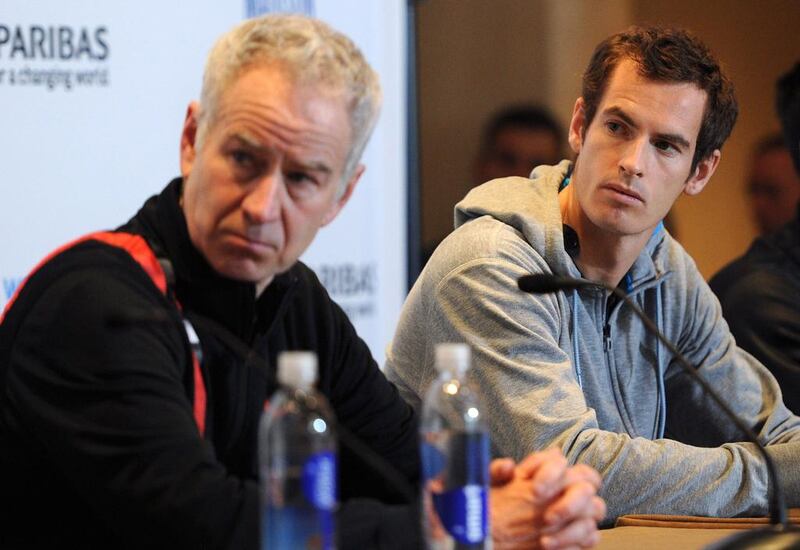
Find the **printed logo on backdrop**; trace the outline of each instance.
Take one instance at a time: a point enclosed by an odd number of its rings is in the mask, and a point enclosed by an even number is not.
[[[376,307],[378,290],[377,279],[377,264],[373,262],[360,264],[350,263],[316,265],[311,267],[335,302],[342,307],[350,320],[354,323],[365,318],[375,317],[378,313]]]
[[[41,23],[37,24],[8,23],[0,21],[0,87],[16,87],[39,88],[55,92],[70,92],[82,88],[108,87],[110,83],[108,61],[110,54],[109,30],[104,25],[84,25],[76,26]]]
[[[246,17],[251,18],[270,13],[301,13],[310,16],[314,16],[314,0],[246,0]]]

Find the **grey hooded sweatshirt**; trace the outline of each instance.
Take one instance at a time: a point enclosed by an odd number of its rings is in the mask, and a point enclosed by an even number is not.
[[[601,494],[607,501],[610,520],[630,512],[713,516],[762,515],[767,512],[767,476],[765,464],[751,443],[740,443],[744,437],[625,305],[614,301],[604,289],[584,289],[544,295],[523,294],[517,287],[518,277],[533,273],[550,273],[570,277],[582,277],[573,260],[579,246],[574,232],[562,225],[557,193],[570,165],[566,160],[555,167],[539,166],[528,179],[515,177],[494,180],[474,189],[455,207],[456,230],[439,246],[407,297],[393,342],[388,349],[386,372],[407,400],[416,406],[435,376],[433,365],[435,343],[467,342],[474,352],[470,378],[485,398],[494,454],[521,459],[530,452],[556,446],[564,452],[570,463],[584,463],[595,467],[605,479]],[[776,380],[758,361],[735,346],[716,299],[685,250],[659,226],[620,285],[725,398],[769,448],[784,482],[789,505],[800,506],[800,419],[786,410]]]

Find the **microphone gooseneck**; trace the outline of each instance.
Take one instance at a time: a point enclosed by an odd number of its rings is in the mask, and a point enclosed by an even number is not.
[[[695,380],[730,419],[746,436],[747,440],[756,445],[766,464],[769,484],[771,488],[769,500],[770,518],[771,523],[785,531],[793,529],[788,522],[784,493],[774,463],[756,434],[746,425],[699,373],[696,369],[667,337],[659,329],[651,319],[620,289],[601,282],[544,274],[531,274],[518,278],[518,287],[525,292],[541,294],[581,288],[600,288],[612,293],[627,305],[643,323],[673,355],[685,372]]]

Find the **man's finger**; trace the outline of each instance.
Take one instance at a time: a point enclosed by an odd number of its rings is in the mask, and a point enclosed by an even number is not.
[[[577,518],[591,518],[593,522],[596,514],[595,489],[589,482],[581,481],[571,485],[549,506],[543,518],[545,527],[555,528],[568,523]]]
[[[604,520],[607,513],[607,506],[604,500],[600,496],[595,496],[592,500],[592,512],[591,517],[598,523]]]
[[[545,461],[536,469],[531,479],[533,494],[538,501],[542,503],[546,502],[562,491],[565,485],[565,475],[567,471],[568,465],[564,456],[559,453],[549,455]]]
[[[490,484],[493,486],[502,485],[513,479],[515,466],[513,459],[509,458],[501,458],[492,460],[489,470],[490,476]]]
[[[555,533],[545,535],[541,537],[540,541],[541,547],[545,550],[559,549],[571,547],[590,547],[598,543],[600,537],[595,521],[585,518],[573,522],[569,524],[564,528]]]
[[[595,469],[583,464],[577,464],[569,469],[565,477],[567,485],[575,482],[582,481],[586,481],[592,484],[596,490],[599,490],[602,484],[602,479],[599,473]]]
[[[517,467],[517,473],[523,477],[529,478],[533,476],[536,471],[541,465],[550,461],[557,457],[563,457],[563,456],[560,450],[554,447],[550,447],[544,451],[531,453],[520,462]]]

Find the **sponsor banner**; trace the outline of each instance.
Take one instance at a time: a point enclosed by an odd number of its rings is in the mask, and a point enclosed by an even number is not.
[[[205,56],[216,37],[244,18],[272,12],[299,12],[319,17],[354,39],[381,76],[385,105],[374,135],[364,154],[367,170],[350,202],[336,221],[322,230],[303,260],[315,269],[331,294],[347,312],[381,364],[405,294],[406,257],[405,90],[406,1],[366,2],[359,0],[195,0],[188,11],[184,4],[143,0],[133,3],[98,3],[91,0],[4,0],[0,20],[0,111],[4,123],[0,135],[4,164],[0,187],[0,281],[0,310],[29,270],[51,249],[89,231],[112,228],[128,220],[147,197],[157,192],[178,172],[178,146],[182,122],[189,100],[198,99]]]

